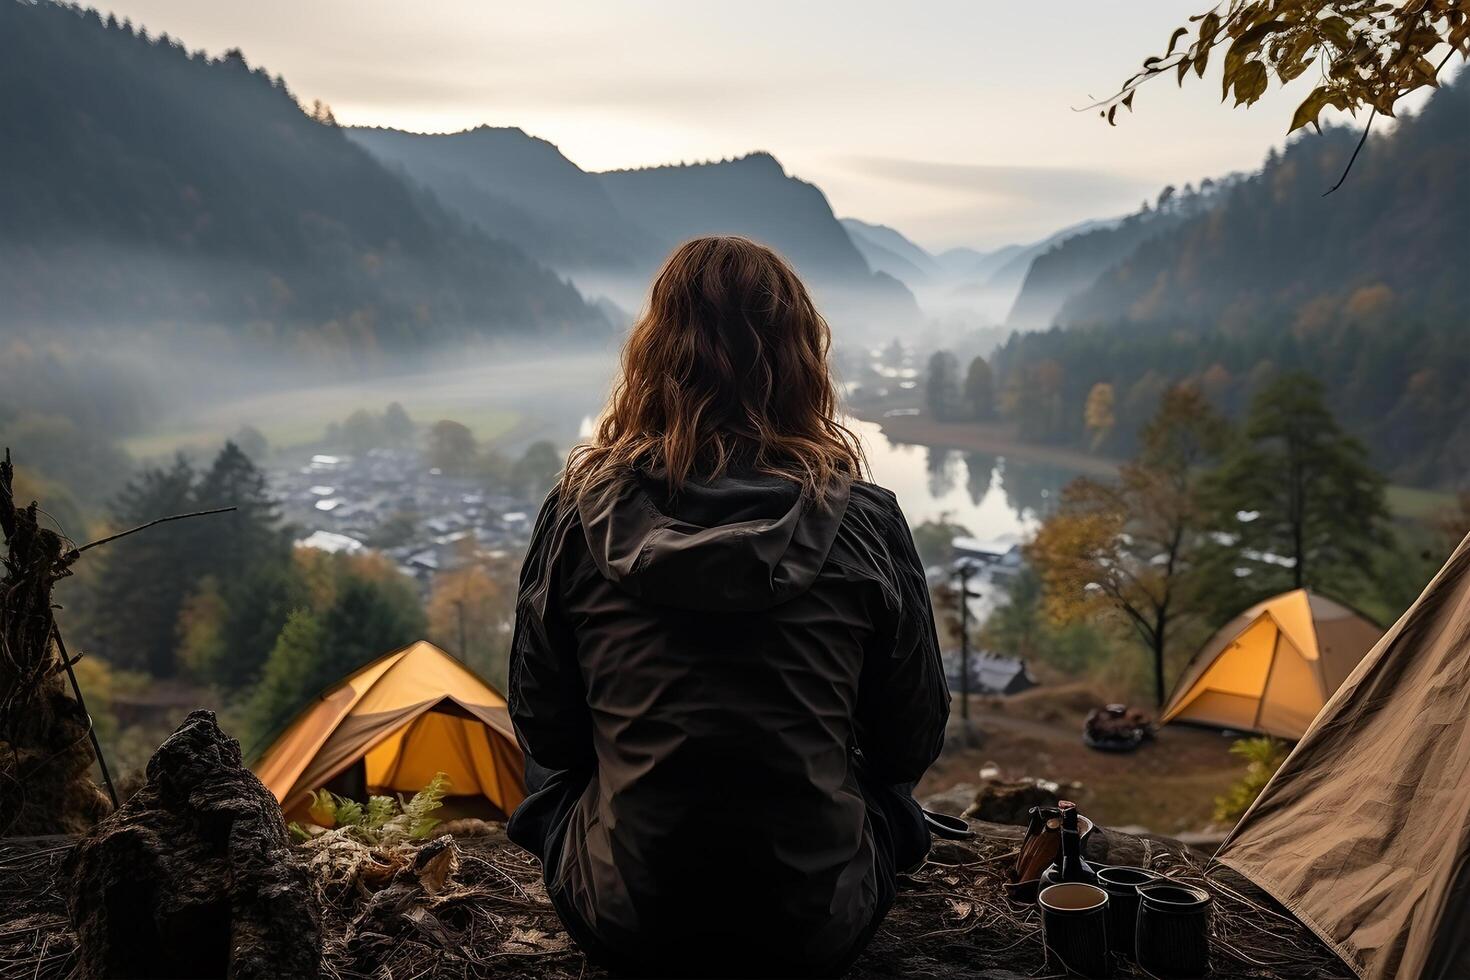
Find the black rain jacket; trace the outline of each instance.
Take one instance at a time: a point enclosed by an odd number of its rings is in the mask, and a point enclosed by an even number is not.
[[[612,955],[634,962],[753,958],[776,972],[814,970],[850,959],[886,909],[894,870],[878,860],[870,786],[897,786],[917,817],[907,793],[940,752],[949,708],[926,580],[905,520],[892,493],[869,483],[838,481],[816,505],[791,480],[744,474],[687,486],[671,499],[661,480],[640,472],[574,505],[553,492],[541,510],[523,569],[512,650],[509,706],[524,751],[540,766],[586,776],[546,882],[560,909],[569,909]]]

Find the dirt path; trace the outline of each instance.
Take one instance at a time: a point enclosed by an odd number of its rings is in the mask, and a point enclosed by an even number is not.
[[[1158,833],[1171,834],[1203,830],[1211,823],[1215,799],[1243,774],[1245,765],[1228,751],[1233,740],[1217,732],[1177,725],[1165,726],[1154,740],[1129,755],[1099,752],[1082,745],[1080,728],[1088,710],[1101,702],[1081,684],[1042,687],[1011,698],[973,698],[971,716],[972,743],[966,746],[956,723],[946,751],[918,787],[918,796],[940,792],[958,784],[980,782],[978,771],[987,764],[997,764],[1007,778],[1033,776],[1082,787],[1068,792],[1095,818],[1110,826],[1141,826]]]

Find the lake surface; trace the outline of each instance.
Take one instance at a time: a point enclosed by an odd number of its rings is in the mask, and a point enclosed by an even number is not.
[[[942,518],[963,526],[973,537],[1000,544],[1015,544],[1027,539],[1055,504],[1060,488],[1079,474],[1064,467],[1017,458],[890,442],[876,423],[859,421],[851,424],[864,444],[875,482],[894,491],[911,526]]]
[[[1019,544],[1028,539],[1054,505],[1061,487],[1079,474],[1068,468],[1016,458],[982,453],[966,453],[942,448],[891,442],[877,423],[849,418],[847,425],[857,434],[867,456],[873,481],[895,493],[911,527],[929,521],[945,520],[963,526],[972,537],[999,545]],[[593,432],[593,416],[585,415],[576,438],[587,439]]]

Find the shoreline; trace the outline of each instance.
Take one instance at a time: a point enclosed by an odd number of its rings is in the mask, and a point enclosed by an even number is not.
[[[861,420],[878,426],[883,435],[893,442],[1030,460],[1064,467],[1089,476],[1111,476],[1116,474],[1120,461],[1092,455],[1079,450],[1028,443],[1017,438],[1013,426],[1005,423],[942,423],[923,415],[883,417],[882,413],[854,411],[853,415]]]

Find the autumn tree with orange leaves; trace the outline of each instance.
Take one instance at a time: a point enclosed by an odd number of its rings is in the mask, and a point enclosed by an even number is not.
[[[1205,609],[1203,584],[1210,566],[1204,561],[1210,517],[1200,497],[1202,474],[1224,453],[1229,437],[1229,425],[1195,388],[1179,386],[1165,392],[1157,413],[1141,434],[1142,447],[1137,458],[1121,467],[1117,482],[1080,478],[1063,489],[1060,507],[1041,527],[1027,553],[1043,582],[1047,612],[1058,622],[1076,622],[1100,615],[1121,617],[1151,656],[1158,704],[1164,703],[1166,653],[1177,630]]]

